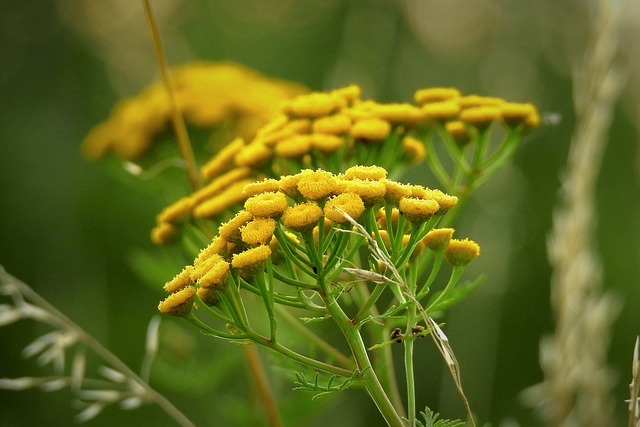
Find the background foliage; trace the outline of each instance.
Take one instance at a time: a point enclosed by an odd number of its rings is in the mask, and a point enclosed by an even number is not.
[[[549,269],[545,247],[574,121],[571,94],[571,68],[581,56],[590,26],[589,1],[508,2],[503,0],[399,1],[366,0],[338,1],[249,0],[241,2],[164,0],[155,2],[171,64],[178,64],[190,59],[235,60],[270,75],[300,82],[314,89],[327,89],[355,82],[364,86],[364,97],[387,101],[409,101],[415,89],[428,86],[458,86],[463,92],[500,96],[512,101],[530,102],[562,119],[557,126],[543,126],[525,142],[512,164],[480,190],[457,226],[459,233],[480,242],[484,254],[471,267],[470,277],[487,271],[487,282],[448,316],[446,330],[460,361],[466,393],[480,419],[498,425],[517,419],[524,426],[536,424],[533,414],[519,403],[518,392],[542,380],[538,364],[538,340],[553,328],[549,305]],[[158,75],[140,3],[132,1],[5,0],[0,5],[0,263],[11,273],[29,284],[136,369],[142,361],[147,323],[156,312],[161,282],[153,289],[130,267],[137,253],[153,248],[147,236],[157,212],[174,196],[159,188],[81,158],[78,144],[91,127],[106,117],[117,99],[133,94]],[[633,341],[639,329],[640,221],[638,127],[640,120],[640,76],[638,63],[640,10],[625,15],[621,57],[630,63],[630,77],[611,129],[597,196],[599,221],[596,239],[604,268],[604,286],[618,295],[624,306],[612,333],[611,363],[620,378],[616,389],[617,413],[623,420]],[[157,386],[200,425],[237,419],[221,410],[241,412],[233,396],[245,396],[244,371],[236,359],[190,329],[168,320],[162,326],[182,373],[160,362],[156,368]],[[300,398],[276,368],[270,370],[276,388],[282,392],[288,419],[304,424],[363,425],[372,412],[366,399],[350,390],[332,400]],[[68,392],[0,392],[0,425],[68,425],[75,414]],[[443,364],[427,339],[418,346],[418,399],[450,419],[465,414]],[[32,361],[21,360],[20,350],[40,332],[31,322],[0,328],[0,377],[30,375],[38,372]],[[128,413],[112,409],[89,423],[94,426],[142,422],[171,425],[157,408],[145,407]],[[430,185],[425,170],[413,169],[411,179]],[[311,409],[322,414],[309,420]],[[167,265],[168,274],[175,272],[175,265]]]

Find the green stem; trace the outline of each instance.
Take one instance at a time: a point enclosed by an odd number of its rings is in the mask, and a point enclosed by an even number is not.
[[[416,418],[416,406],[415,387],[414,364],[413,351],[415,339],[412,332],[412,328],[415,326],[416,320],[416,310],[415,303],[411,302],[408,307],[407,314],[407,320],[404,343],[404,358],[406,379],[407,395],[407,406],[409,427],[414,427]]]

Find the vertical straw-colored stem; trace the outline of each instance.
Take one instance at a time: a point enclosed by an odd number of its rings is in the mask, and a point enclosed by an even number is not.
[[[155,55],[161,72],[163,82],[166,89],[171,111],[171,118],[181,154],[185,162],[187,173],[194,189],[201,188],[201,181],[198,168],[193,153],[184,119],[178,108],[175,96],[175,92],[171,78],[167,61],[160,34],[151,3],[151,0],[143,0],[143,4],[148,24],[151,32]]]
[[[269,421],[269,425],[273,427],[280,427],[284,425],[281,418],[271,389],[268,382],[262,362],[255,344],[249,346],[244,346],[244,352],[252,378],[256,383],[254,384],[260,400],[263,404]]]

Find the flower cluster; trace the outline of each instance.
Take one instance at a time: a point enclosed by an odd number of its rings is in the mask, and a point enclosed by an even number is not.
[[[188,124],[208,130],[227,122],[234,120],[234,133],[248,137],[254,135],[257,129],[276,115],[281,102],[308,90],[301,85],[266,77],[255,71],[232,62],[214,62],[198,61],[176,68],[172,74],[177,105]],[[100,158],[112,152],[122,158],[130,160],[137,159],[148,151],[156,138],[167,129],[170,119],[170,104],[164,87],[158,82],[148,87],[136,96],[122,100],[114,108],[110,117],[91,131],[83,142],[83,151],[89,158]]]
[[[243,209],[227,222],[220,226],[217,235],[207,247],[203,249],[192,264],[187,266],[173,279],[164,286],[172,294],[159,305],[160,312],[183,316],[192,308],[196,296],[207,305],[216,305],[220,299],[217,292],[223,291],[230,279],[235,283],[249,282],[267,263],[277,264],[278,257],[290,257],[298,268],[280,277],[283,283],[315,288],[316,275],[321,270],[326,276],[338,275],[342,266],[341,260],[354,224],[362,223],[373,240],[377,242],[397,269],[408,268],[409,260],[422,252],[425,247],[437,252],[444,252],[446,260],[456,265],[469,262],[479,254],[479,247],[472,241],[452,239],[453,229],[433,229],[441,217],[457,203],[457,198],[437,190],[415,185],[402,184],[387,178],[387,170],[376,166],[355,166],[338,175],[322,170],[304,170],[296,174],[245,184],[242,191],[247,197]],[[363,262],[378,274],[384,274],[385,264],[373,257]],[[310,283],[299,282],[298,272],[306,272]]]
[[[453,182],[442,166],[432,145],[436,134],[452,147],[447,147],[457,157],[456,165],[466,165],[463,150],[473,141],[484,142],[487,128],[493,123],[500,123],[516,135],[540,124],[537,109],[531,104],[511,103],[501,99],[473,95],[463,96],[455,88],[432,88],[418,90],[414,96],[415,103],[393,103],[385,104],[362,99],[359,86],[352,85],[337,90],[304,94],[285,102],[276,117],[257,131],[256,136],[249,140],[239,137],[224,147],[201,167],[201,175],[207,182],[203,188],[167,207],[157,218],[157,224],[152,233],[152,240],[159,244],[170,242],[178,233],[180,224],[186,219],[213,219],[218,221],[235,205],[242,203],[252,192],[240,191],[248,182],[268,178],[261,185],[276,190],[279,176],[292,174],[306,168],[340,172],[355,164],[373,164],[381,166],[395,174],[399,173],[403,165],[418,163],[427,157],[436,175],[449,192],[457,193],[465,183]],[[482,168],[480,164],[463,167],[463,173],[457,176],[470,176]],[[502,158],[499,151],[490,161],[498,166]],[[509,144],[504,144],[506,154],[510,153]]]

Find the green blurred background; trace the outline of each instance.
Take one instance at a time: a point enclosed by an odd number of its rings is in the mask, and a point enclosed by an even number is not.
[[[448,315],[446,329],[459,360],[467,396],[480,419],[496,426],[538,425],[533,412],[521,404],[519,392],[543,379],[538,362],[539,340],[554,327],[549,304],[550,271],[546,245],[574,123],[571,70],[582,56],[591,26],[591,2],[575,0],[523,2],[500,0],[349,0],[245,0],[241,1],[160,0],[154,2],[171,64],[197,59],[234,60],[273,76],[300,82],[315,90],[328,89],[356,82],[363,87],[364,97],[385,101],[409,101],[416,88],[453,85],[465,92],[535,103],[542,111],[562,118],[558,125],[544,125],[527,139],[512,163],[477,193],[458,226],[459,233],[481,243],[483,254],[466,275],[488,274],[484,286]],[[152,289],[130,268],[133,255],[154,250],[148,238],[156,214],[170,198],[164,192],[82,158],[78,145],[90,128],[107,117],[116,100],[134,94],[158,75],[140,2],[129,0],[28,0],[3,0],[0,6],[0,262],[7,271],[26,282],[137,370],[143,359],[146,328],[160,298],[160,283]],[[618,378],[615,394],[618,423],[624,422],[633,341],[640,330],[640,220],[638,128],[640,121],[640,8],[638,2],[627,2],[633,10],[624,15],[620,60],[630,65],[629,79],[613,120],[597,193],[598,228],[596,242],[604,270],[604,286],[624,303],[611,337],[610,363]],[[236,397],[248,395],[240,356],[169,319],[162,327],[192,358],[157,367],[154,383],[199,425],[250,425],[256,420],[243,414]],[[309,396],[295,394],[277,369],[269,368],[272,379],[282,398],[290,425],[381,425],[374,408],[359,391],[348,391],[331,399],[309,402]],[[46,393],[39,390],[16,392],[0,390],[0,426],[71,425],[76,412],[69,391]],[[418,401],[452,418],[465,416],[452,382],[430,340],[418,345]],[[20,357],[20,350],[46,329],[27,321],[0,328],[0,378],[51,373]],[[174,425],[157,407],[145,407],[127,412],[111,408],[86,425]],[[415,169],[411,176],[424,178],[424,171]]]

